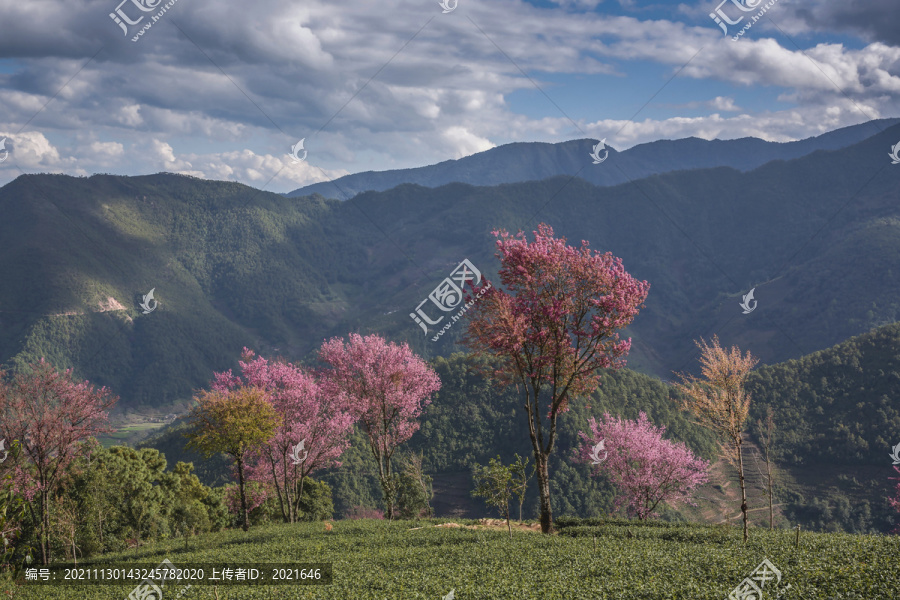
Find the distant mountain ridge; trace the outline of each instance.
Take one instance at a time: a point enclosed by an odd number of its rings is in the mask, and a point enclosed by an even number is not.
[[[362,172],[341,177],[332,182],[315,183],[287,193],[288,198],[318,194],[326,198],[345,200],[365,191],[385,191],[407,182],[433,188],[450,183],[465,183],[478,186],[487,186],[544,179],[560,175],[575,175],[597,186],[611,186],[661,173],[716,167],[729,167],[742,171],[753,170],[772,160],[789,160],[802,157],[819,150],[836,150],[850,146],[900,122],[900,119],[881,119],[839,129],[799,141],[781,143],[752,138],[709,141],[694,137],[675,140],[660,140],[638,145],[620,153],[608,146],[610,157],[618,168],[593,168],[588,154],[597,140],[580,139],[557,143],[521,142],[506,144],[456,160],[450,160],[418,168]]]

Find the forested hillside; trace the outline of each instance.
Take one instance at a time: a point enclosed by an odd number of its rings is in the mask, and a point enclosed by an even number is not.
[[[0,255],[0,362],[15,367],[42,356],[120,394],[122,407],[181,411],[212,371],[232,365],[236,349],[246,345],[264,353],[303,359],[323,338],[356,330],[380,333],[410,345],[425,358],[452,354],[465,327],[456,326],[434,344],[408,315],[465,257],[492,279],[497,268],[491,229],[531,229],[544,220],[571,240],[589,239],[593,248],[620,256],[628,272],[652,285],[646,306],[626,333],[635,339],[628,366],[666,379],[697,364],[693,339],[716,330],[724,342],[750,350],[768,364],[799,357],[898,319],[896,263],[900,252],[899,182],[884,160],[884,150],[900,132],[898,125],[883,133],[841,150],[770,163],[746,173],[727,168],[676,172],[603,189],[568,176],[485,188],[452,183],[435,189],[409,185],[340,202],[319,197],[288,198],[235,184],[167,174],[138,177],[27,175],[0,189],[0,236],[8,249]],[[741,314],[740,297],[753,287],[760,306],[749,315]],[[138,304],[152,288],[159,305],[146,315]]]
[[[747,385],[757,407],[770,405],[775,408],[776,420],[784,426],[777,451],[780,460],[798,467],[813,463],[826,463],[834,465],[872,465],[885,463],[885,450],[900,441],[900,323],[894,323],[848,340],[832,348],[779,364],[760,368],[751,375]]]

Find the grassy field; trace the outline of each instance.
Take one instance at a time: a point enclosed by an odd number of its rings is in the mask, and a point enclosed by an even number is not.
[[[347,521],[334,522],[332,531],[326,532],[322,523],[263,526],[245,532],[233,530],[191,538],[188,551],[180,538],[103,557],[116,562],[157,564],[166,558],[181,569],[195,563],[333,563],[334,582],[327,586],[218,586],[218,600],[266,599],[325,600],[442,599],[453,589],[455,600],[494,600],[667,599],[722,600],[766,557],[782,571],[782,600],[823,599],[896,600],[900,597],[900,537],[802,533],[799,548],[794,548],[794,532],[753,530],[749,544],[741,544],[739,528],[715,527],[662,527],[584,526],[563,528],[560,535],[547,536],[527,531],[514,531],[511,540],[504,529],[437,528],[430,522]],[[124,600],[135,586],[49,586],[26,583],[11,596],[18,600]],[[187,600],[216,599],[212,586],[194,586],[179,597]],[[175,600],[183,586],[168,585],[162,600]]]
[[[126,425],[119,428],[114,432],[104,436],[98,436],[98,439],[103,447],[109,447],[115,445],[133,445],[147,436],[154,431],[166,425],[164,422],[155,422],[151,423],[139,423]]]

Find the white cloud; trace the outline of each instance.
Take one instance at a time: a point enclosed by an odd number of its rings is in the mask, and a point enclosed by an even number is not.
[[[467,156],[493,148],[495,146],[489,140],[478,136],[469,131],[463,127],[453,126],[448,128],[441,133],[441,137],[447,146],[451,149],[452,158],[461,158]]]
[[[30,132],[16,133],[0,130],[0,139],[6,139],[5,148],[10,154],[2,166],[15,170],[13,166],[24,169],[36,169],[48,171],[73,166],[71,162],[63,159],[55,146],[40,132]],[[11,178],[20,174],[16,171]]]
[[[738,112],[743,110],[735,104],[734,98],[721,96],[718,96],[710,100],[700,101],[695,101],[679,104],[667,104],[666,106],[670,108],[687,109],[706,109],[725,112]]]
[[[189,153],[178,156],[172,146],[155,138],[151,143],[149,160],[154,170],[184,174],[206,179],[237,181],[272,191],[286,186],[291,189],[333,179],[348,174],[346,170],[323,170],[305,161],[294,163],[289,156],[259,155],[248,149],[210,154],[201,154]]]
[[[464,6],[469,21],[412,0],[385,0],[370,4],[347,0],[259,0],[250,19],[246,5],[199,0],[179,2],[136,44],[126,40],[107,14],[112,10],[108,0],[83,0],[75,6],[61,0],[28,3],[0,0],[0,15],[9,34],[0,38],[0,53],[18,57],[14,74],[0,74],[0,129],[24,132],[12,138],[22,168],[145,173],[152,169],[234,180],[281,192],[351,172],[416,166],[469,155],[508,141],[559,141],[587,135],[606,137],[617,150],[662,137],[756,137],[781,141],[814,135],[833,128],[900,113],[900,48],[877,40],[860,48],[801,40],[804,51],[781,45],[762,21],[737,43],[723,37],[703,6],[677,7],[685,21],[583,12],[540,9],[517,0],[496,0]],[[616,85],[648,88],[647,98],[683,67],[676,81],[653,100],[653,119],[639,112],[634,124],[619,118],[575,117],[576,128],[553,104],[570,111],[568,81],[616,75]],[[808,32],[830,24],[786,9],[772,15]],[[294,166],[286,156],[289,146],[305,136],[310,160]],[[698,84],[700,99],[672,103],[671,88]],[[579,114],[611,114],[614,101],[599,93],[597,110]],[[598,1],[559,1],[567,9],[593,9]],[[513,110],[512,96],[536,98],[526,110]],[[46,35],[44,23],[52,21],[60,27],[54,36]],[[764,106],[755,101],[766,90],[771,100]]]
[[[120,157],[124,154],[124,148],[122,144],[118,142],[91,142],[86,148],[86,152],[95,157],[109,159]]]

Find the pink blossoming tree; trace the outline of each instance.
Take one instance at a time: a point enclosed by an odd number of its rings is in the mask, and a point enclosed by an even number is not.
[[[419,427],[418,419],[425,405],[430,403],[429,396],[440,389],[440,379],[429,365],[410,350],[407,344],[389,343],[376,334],[364,337],[352,333],[347,344],[340,338],[334,338],[324,343],[318,357],[329,366],[327,385],[333,391],[344,395],[360,419],[379,469],[379,479],[384,495],[387,518],[392,519],[394,515],[394,502],[397,491],[391,464],[391,459],[399,445],[408,440]]]
[[[594,418],[589,419],[591,434],[578,433],[585,445],[575,450],[576,458],[590,463],[593,446],[603,441],[606,458],[594,470],[595,475],[600,472],[606,473],[618,489],[620,493],[616,500],[616,508],[626,504],[628,512],[643,520],[647,519],[660,504],[676,505],[680,503],[691,503],[691,495],[693,490],[707,481],[708,462],[696,457],[683,443],[673,442],[662,437],[666,427],[655,427],[644,412],[640,412],[639,418],[635,421],[612,417],[607,412],[598,424]]]
[[[257,387],[266,390],[268,399],[282,420],[274,435],[267,443],[248,454],[248,479],[273,486],[276,491],[282,516],[285,522],[296,523],[305,478],[313,472],[325,468],[340,466],[339,458],[349,445],[349,436],[356,420],[345,396],[338,392],[326,390],[319,382],[315,375],[284,361],[269,361],[261,357],[255,358],[251,350],[244,348],[240,365],[242,377],[234,376],[231,371],[216,374],[212,389],[223,391],[242,386]]]
[[[494,357],[498,366],[492,375],[503,385],[514,385],[523,398],[535,460],[542,532],[552,531],[552,513],[549,480],[549,458],[556,441],[558,416],[567,410],[570,399],[588,397],[599,384],[598,369],[622,367],[632,340],[620,340],[616,331],[631,324],[647,296],[649,283],[635,279],[624,270],[621,259],[591,251],[586,240],[577,248],[566,245],[566,238],[554,238],[553,229],[541,223],[530,244],[521,231],[515,237],[504,231],[494,231],[501,265],[499,276],[506,290],[492,285],[473,307],[464,342],[478,354]],[[490,284],[485,281],[482,286],[471,290],[470,297]]]
[[[79,442],[112,430],[107,426],[108,410],[119,400],[105,387],[97,389],[87,381],[79,382],[74,381],[71,369],[59,372],[43,359],[15,374],[10,383],[4,379],[5,374],[0,370],[0,438],[17,447],[0,467],[11,472],[18,491],[27,499],[32,521],[40,523],[40,540],[42,564],[47,565],[50,560],[50,501],[52,493],[69,464],[78,457]]]
[[[248,514],[265,503],[269,499],[267,487],[259,482],[254,481],[247,479],[245,490],[245,496]],[[223,499],[228,512],[240,519],[242,515],[241,496],[239,486],[235,484],[226,484]]]

